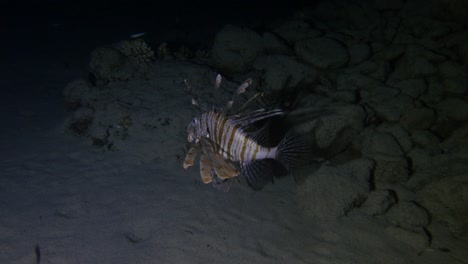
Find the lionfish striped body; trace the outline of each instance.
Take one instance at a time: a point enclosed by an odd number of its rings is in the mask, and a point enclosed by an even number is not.
[[[276,148],[264,146],[259,143],[256,135],[244,131],[255,122],[283,114],[283,111],[279,109],[266,111],[262,109],[252,112],[243,117],[237,116],[227,117],[226,112],[232,105],[233,99],[223,111],[218,112],[213,110],[209,111],[205,110],[201,115],[194,118],[189,125],[187,130],[189,142],[195,142],[188,152],[184,162],[184,169],[194,165],[196,157],[200,153],[200,173],[204,183],[211,183],[223,191],[228,191],[230,186],[227,180],[241,174],[245,175],[250,186],[257,188],[262,188],[266,179],[271,179],[275,169],[269,162],[276,160],[286,168],[305,155],[307,151],[302,142],[297,137],[287,134]],[[243,93],[252,80],[249,79],[238,88],[237,94]],[[219,75],[217,76],[215,88],[219,86],[221,79]],[[194,98],[193,104],[198,105]]]

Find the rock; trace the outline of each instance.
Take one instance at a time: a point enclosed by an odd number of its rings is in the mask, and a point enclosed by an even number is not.
[[[449,96],[435,106],[439,114],[448,118],[451,119],[459,121],[464,121],[468,120],[468,102],[465,101],[459,98],[451,96]]]
[[[397,78],[402,80],[407,79],[423,77],[427,77],[433,75],[434,75],[438,72],[438,68],[434,65],[426,58],[421,56],[411,57],[413,58],[404,57],[404,59],[398,62],[395,71],[392,75],[393,78]]]
[[[399,42],[395,41],[398,37],[398,34],[401,34],[401,30],[400,32],[402,22],[402,18],[398,16],[385,16],[385,20],[386,21],[381,24],[381,28],[376,29],[373,33],[377,36],[383,35],[377,39],[384,41],[385,43],[389,43],[393,42],[397,43]]]
[[[363,108],[357,105],[333,104],[328,106],[326,112],[321,112],[318,117],[312,118],[316,115],[312,109],[308,109],[293,111],[290,115],[291,120],[298,119],[297,123],[300,124],[295,128],[302,134],[310,134],[312,142],[316,142],[318,148],[326,151],[330,156],[342,152],[348,146],[355,136],[360,133],[364,126],[367,115]]]
[[[423,150],[423,149],[416,147],[411,150],[411,151],[407,153],[407,157],[410,159],[412,167],[411,168],[412,171],[424,171],[432,167],[433,158],[428,152]]]
[[[465,68],[461,65],[451,60],[449,60],[442,63],[438,66],[440,75],[444,79],[464,79],[467,77],[467,73]]]
[[[404,112],[400,119],[400,124],[406,129],[410,131],[421,129],[429,129],[435,121],[435,114],[434,110],[428,108],[422,107],[417,107]]]
[[[290,55],[288,56],[293,55],[293,51],[281,40],[274,34],[270,32],[265,32],[262,37],[263,41],[263,49],[266,54],[273,54]]]
[[[400,80],[411,79],[424,77],[428,77],[434,75],[438,73],[438,68],[432,62],[439,62],[445,59],[445,57],[438,55],[431,51],[421,46],[417,45],[408,45],[406,49],[405,54],[396,62],[395,66],[395,70],[392,74],[390,78]]]
[[[357,65],[349,65],[347,68],[343,69],[343,73],[346,74],[362,74],[365,76],[367,76],[372,73],[379,70],[380,65],[378,64],[382,61],[371,60],[367,60]]]
[[[437,4],[434,8],[433,12],[435,17],[439,18],[444,21],[455,21],[461,25],[465,25],[468,21],[468,16],[465,9],[466,7],[466,1],[462,0],[448,0],[446,1],[433,1]]]
[[[308,215],[319,218],[326,219],[335,219],[344,216],[356,207],[360,206],[366,199],[369,189],[369,181],[373,165],[372,161],[365,159],[357,159],[349,162],[345,164],[333,166],[327,165],[323,165],[314,173],[308,176],[303,185],[298,186],[298,196],[300,205]]]
[[[436,181],[450,175],[460,175],[468,171],[468,165],[464,159],[460,159],[450,153],[431,156],[419,148],[416,148],[408,154],[412,160],[412,168],[413,172],[410,179],[404,184],[414,190],[418,191],[428,184]]]
[[[383,102],[373,103],[371,106],[378,116],[385,120],[389,122],[394,122],[399,121],[402,114],[407,112],[407,111],[414,106],[412,98],[407,95],[401,94],[394,97],[389,98]]]
[[[80,107],[74,111],[71,117],[68,121],[67,127],[72,131],[77,134],[81,136],[83,136],[87,134],[92,124],[94,117],[94,111],[92,108],[88,107]]]
[[[368,215],[374,216],[383,214],[387,211],[396,203],[397,199],[395,192],[390,190],[377,190],[369,193],[368,197],[364,204],[361,206],[360,211]]]
[[[375,8],[380,11],[389,10],[396,10],[402,8],[404,4],[404,1],[402,0],[374,0],[373,3],[374,8]]]
[[[276,92],[289,88],[295,87],[302,83],[311,83],[315,82],[317,74],[314,68],[309,65],[299,62],[294,56],[276,55],[271,55],[267,56],[262,56],[256,59],[254,65],[254,69],[264,71],[265,88],[266,88]]]
[[[444,248],[433,249],[433,246],[431,242],[431,249],[426,250],[415,259],[416,262],[412,262],[415,264],[435,264],[446,263],[459,264],[463,264],[462,259],[464,258],[456,258],[452,256],[450,256],[450,253],[454,251],[449,252]],[[460,259],[458,260],[455,259]]]
[[[371,50],[369,46],[365,43],[361,42],[357,43],[354,43],[350,45],[349,45],[348,49],[349,55],[349,64],[351,65],[355,65],[361,63],[369,58],[371,54]]]
[[[426,227],[430,222],[430,217],[427,211],[422,207],[415,202],[407,201],[401,201],[391,208],[385,215],[386,219],[391,223],[396,226],[404,228],[410,230],[417,231],[421,228]]]
[[[419,147],[424,150],[431,155],[433,155],[441,153],[441,149],[440,145],[439,138],[431,132],[427,130],[417,130],[412,133],[411,137],[414,143],[417,147]]]
[[[394,61],[399,58],[405,53],[406,47],[405,45],[401,44],[390,44],[378,51],[380,52],[373,54],[376,59],[387,61]]]
[[[417,193],[418,201],[428,209],[434,219],[448,226],[452,232],[458,236],[466,239],[468,236],[468,206],[468,175],[466,172],[463,174],[445,177],[439,180],[430,183]]]
[[[347,103],[356,103],[358,100],[358,96],[356,92],[354,91],[334,91],[326,94],[326,95],[335,100]]]
[[[406,244],[410,246],[417,252],[423,252],[429,245],[429,239],[422,231],[418,232],[416,232],[397,227],[392,226],[385,228],[385,233]]]
[[[444,140],[451,136],[452,133],[459,128],[465,125],[466,123],[467,122],[462,122],[451,119],[449,119],[445,117],[439,117],[438,119],[431,128],[431,131],[435,134],[442,140]]]
[[[296,55],[298,58],[320,69],[330,69],[339,68],[346,65],[348,63],[349,57],[347,49],[342,44],[335,40],[328,38],[309,38],[311,39],[306,39],[296,42],[294,47]]]
[[[426,78],[426,80],[428,84],[427,89],[427,93],[423,95],[419,98],[427,104],[431,104],[431,105],[439,102],[444,99],[445,94],[444,92],[445,88],[442,82],[439,78],[440,77],[428,77],[430,78]]]
[[[91,54],[90,69],[98,85],[105,84],[109,82],[118,81],[126,81],[130,79],[134,75],[137,70],[136,64],[131,61],[122,53],[116,49],[111,48],[107,47],[101,47],[94,50]]]
[[[438,65],[441,78],[443,81],[443,86],[448,94],[455,95],[460,95],[462,96],[468,94],[468,79],[466,70],[464,66],[453,61],[450,60]]]
[[[333,100],[327,96],[315,94],[308,94],[300,98],[297,104],[297,109],[290,113],[291,119],[296,119],[296,113],[297,115],[297,119],[299,119],[299,122],[305,122],[315,120],[319,114],[321,110],[326,108],[333,104]],[[306,129],[304,132],[307,133],[311,131]],[[309,116],[309,109],[310,111],[310,119]],[[315,122],[314,125],[315,127]]]
[[[444,79],[443,81],[443,85],[445,89],[445,92],[450,95],[460,96],[464,96],[468,94],[468,80],[463,78],[464,79]]]
[[[368,76],[377,80],[384,82],[388,79],[390,75],[392,70],[393,70],[391,65],[390,62],[386,61],[378,61],[377,65],[377,69],[374,71],[369,73]]]
[[[341,1],[321,1],[316,4],[311,15],[316,21],[326,21],[326,25],[329,30],[342,31],[349,31],[354,30],[352,33],[360,38],[365,38],[375,26],[377,24],[382,24],[384,20],[379,12],[373,8],[368,4],[362,6],[350,1],[345,2]]]
[[[87,81],[83,79],[80,78],[72,81],[65,86],[63,93],[64,97],[67,108],[67,109],[72,111],[75,110],[82,105],[81,101],[84,94],[88,93],[92,89],[91,84]]]
[[[468,43],[468,29],[464,29],[462,30],[457,30],[451,34],[447,36],[445,40],[443,41],[445,46],[452,50],[456,50],[456,52],[459,56],[459,58],[464,66],[467,67],[468,65],[468,46],[465,44]]]
[[[402,91],[402,93],[406,94],[412,97],[413,98],[417,98],[424,94],[427,88],[426,85],[425,81],[422,79],[409,79],[407,80],[403,80],[395,84],[394,86]]]
[[[374,158],[376,162],[375,166],[374,177],[376,184],[387,183],[402,183],[406,182],[409,178],[409,167],[407,159],[405,157],[397,156],[383,155],[379,155]]]
[[[353,91],[361,89],[371,90],[375,87],[382,86],[386,86],[383,82],[369,77],[365,75],[358,72],[353,72],[351,73],[345,73],[339,74],[337,78],[336,83],[337,90],[351,90]]]
[[[319,31],[314,29],[313,30],[307,22],[300,20],[287,20],[276,26],[271,30],[275,33],[288,42],[288,44],[293,45],[297,42],[306,39],[315,38],[323,34]]]
[[[408,133],[401,125],[397,124],[386,123],[382,123],[377,129],[379,132],[390,133],[398,142],[404,153],[406,153],[412,149],[413,147],[413,143],[411,138]]]
[[[253,31],[252,30],[240,28],[235,26],[227,25],[216,35],[211,52],[211,57],[213,65],[217,68],[228,73],[240,73],[249,71],[256,57],[262,52],[263,46],[263,38]]]
[[[468,159],[468,124],[457,129],[445,140],[441,143],[441,146],[445,153],[449,153],[456,156],[457,157],[463,159]]]
[[[360,93],[360,96],[364,102],[376,103],[380,103],[386,101],[390,98],[393,98],[399,94],[400,94],[400,90],[389,86],[387,86],[381,85],[383,86],[378,86],[368,89],[362,89]]]
[[[100,108],[95,110],[93,122],[92,126],[90,127],[89,136],[93,141],[94,144],[99,146],[111,144],[111,145],[116,142],[111,142],[111,138],[120,140],[127,136],[126,131],[127,127],[123,126],[124,121],[129,115],[128,108],[121,104],[117,102],[106,102],[103,100],[98,107]]]
[[[366,157],[373,158],[377,156],[385,156],[404,157],[404,154],[400,146],[396,140],[391,134],[387,133],[383,133],[379,132],[374,129],[370,128],[366,128],[361,135],[360,139],[357,143],[361,151]]]

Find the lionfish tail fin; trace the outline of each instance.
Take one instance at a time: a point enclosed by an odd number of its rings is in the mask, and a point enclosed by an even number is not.
[[[263,159],[259,160],[256,160],[242,166],[242,173],[245,177],[249,186],[255,190],[259,190],[263,188],[267,184],[273,182],[274,178],[283,176],[287,174],[287,170],[280,164],[276,160],[272,159]]]
[[[289,169],[301,167],[315,161],[316,158],[314,154],[314,150],[309,140],[302,136],[296,133],[291,130],[289,130],[281,141],[277,146],[276,159],[278,161],[287,168]]]

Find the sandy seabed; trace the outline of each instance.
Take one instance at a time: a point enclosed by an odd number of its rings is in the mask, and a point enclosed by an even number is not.
[[[197,170],[185,172],[175,161],[173,165],[151,164],[136,165],[119,153],[105,153],[55,130],[27,136],[34,142],[21,142],[8,158],[3,152],[0,168],[3,174],[0,180],[1,220],[0,263],[34,263],[40,254],[41,263],[260,263],[401,263],[412,256],[411,252],[391,239],[381,234],[381,230],[366,219],[358,217],[349,217],[339,222],[319,222],[304,217],[294,201],[294,185],[291,179],[286,179],[259,192],[254,192],[242,185],[235,185],[227,194],[199,182]]]

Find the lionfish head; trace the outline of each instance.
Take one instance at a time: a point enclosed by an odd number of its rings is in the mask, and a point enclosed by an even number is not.
[[[200,119],[199,117],[194,117],[188,126],[187,129],[187,138],[188,142],[193,142],[194,140],[196,144],[197,143],[200,141],[201,137],[201,131],[202,131]]]

